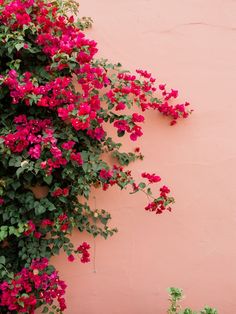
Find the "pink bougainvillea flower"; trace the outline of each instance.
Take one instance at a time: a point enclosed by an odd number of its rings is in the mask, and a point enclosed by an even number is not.
[[[69,262],[73,262],[75,258],[72,254],[68,256],[68,260]]]

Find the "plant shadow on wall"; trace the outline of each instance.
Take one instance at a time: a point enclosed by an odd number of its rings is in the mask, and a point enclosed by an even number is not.
[[[136,183],[130,171],[126,167],[132,162],[143,157],[138,147],[131,152],[121,152],[122,144],[115,141],[104,128],[108,123],[116,130],[119,137],[128,136],[131,141],[136,141],[142,134],[142,124],[145,118],[139,111],[154,110],[170,118],[170,124],[174,125],[179,118],[187,118],[191,111],[187,110],[188,103],[180,104],[175,102],[179,92],[173,89],[168,92],[164,84],[155,85],[155,80],[147,71],[137,70],[135,75],[123,70],[120,64],[112,64],[95,58],[97,51],[96,42],[85,37],[83,29],[91,25],[91,20],[83,18],[76,20],[71,14],[76,15],[78,6],[75,2],[36,0],[0,0],[0,106],[1,114],[0,153],[0,265],[1,287],[0,297],[1,313],[34,313],[36,308],[43,306],[43,313],[63,312],[66,308],[64,296],[66,285],[59,277],[57,272],[48,260],[62,249],[66,252],[69,261],[74,261],[76,254],[82,263],[89,262],[89,244],[80,242],[76,248],[70,241],[69,236],[74,228],[90,233],[95,237],[99,235],[105,238],[114,234],[117,230],[109,227],[110,214],[106,210],[91,209],[88,204],[91,186],[106,190],[115,184],[121,189],[128,189],[129,193],[143,192],[149,199],[146,210],[158,214],[169,211],[174,200],[170,195],[170,189],[164,185],[160,186],[158,195],[152,194],[151,185],[160,182],[161,178],[154,173],[143,172],[141,181]],[[109,165],[103,158],[104,154],[112,155],[113,163]]]

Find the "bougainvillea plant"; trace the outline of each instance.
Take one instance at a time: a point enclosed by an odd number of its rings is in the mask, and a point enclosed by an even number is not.
[[[114,64],[95,58],[97,51],[96,42],[87,38],[82,30],[91,24],[89,19],[75,19],[71,12],[76,13],[77,4],[71,0],[67,2],[42,0],[0,0],[0,194],[0,299],[1,313],[34,313],[36,308],[43,306],[43,312],[63,312],[66,307],[64,297],[66,285],[59,279],[57,271],[48,264],[49,259],[62,249],[66,252],[69,261],[74,261],[76,254],[83,264],[89,261],[89,243],[78,243],[77,249],[71,242],[69,237],[74,227],[81,231],[86,231],[94,236],[100,235],[106,238],[117,231],[109,227],[110,214],[104,210],[91,209],[88,202],[92,186],[106,190],[115,184],[121,189],[127,189],[132,194],[140,191],[146,194],[149,200],[145,210],[159,214],[170,210],[174,199],[170,195],[170,188],[161,184],[157,194],[152,192],[150,186],[161,181],[160,177],[153,173],[143,172],[139,182],[135,182],[130,170],[126,168],[131,161],[144,158],[138,148],[130,152],[122,152],[120,143],[109,134],[109,130],[115,129],[118,137],[127,136],[134,142],[143,135],[142,126],[144,119],[142,112],[152,109],[170,118],[170,124],[174,125],[179,118],[189,117],[188,103],[180,104],[176,102],[178,91],[172,89],[168,91],[163,83],[155,85],[155,80],[147,71],[137,70],[135,75],[123,70],[120,64]],[[109,154],[113,160],[110,164],[104,160],[104,154]]]

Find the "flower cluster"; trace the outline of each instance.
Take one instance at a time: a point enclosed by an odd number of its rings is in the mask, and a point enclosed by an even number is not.
[[[29,25],[31,21],[31,17],[30,16],[27,12],[27,8],[28,9],[32,6],[34,1],[31,0],[23,2],[18,0],[14,1],[12,1],[8,4],[5,4],[5,6],[2,12],[1,19],[0,17],[1,22],[7,25],[11,26],[12,29],[22,28],[25,25]],[[3,4],[3,1],[1,1],[1,4]],[[11,21],[11,23],[8,22]]]
[[[142,177],[148,179],[149,183],[155,183],[161,181],[161,180],[160,176],[159,176],[155,174],[151,174],[144,172],[143,174],[142,172]]]
[[[170,194],[170,190],[168,187],[164,186],[163,185],[160,189],[160,197],[156,198],[145,207],[145,210],[154,212],[157,214],[162,214],[164,210],[172,211],[171,210],[171,206],[170,208],[169,204],[173,203],[173,198],[168,196],[169,192]]]
[[[2,136],[5,145],[10,148],[11,152],[16,153],[22,153],[26,149],[28,149],[28,154],[31,158],[36,159],[40,158],[41,152],[41,143],[46,144],[52,142],[51,133],[53,132],[50,128],[51,123],[50,119],[41,120],[37,120],[33,119],[28,121],[26,115],[19,115],[14,118],[14,122],[16,125],[16,132],[12,133],[8,133],[6,136]],[[45,137],[41,136],[43,131],[45,133]]]
[[[114,83],[115,88],[109,91],[106,95],[110,103],[116,104],[115,109],[117,111],[123,110],[127,107],[130,107],[130,102],[134,102],[141,107],[142,111],[145,111],[149,109],[156,109],[164,115],[172,118],[170,124],[174,125],[179,118],[187,118],[192,111],[193,110],[187,111],[188,102],[181,104],[173,104],[172,101],[178,97],[178,91],[171,89],[170,93],[166,89],[166,84],[159,84],[157,89],[154,84],[156,80],[147,71],[137,70],[137,72],[143,80],[138,80],[137,76],[124,73],[119,73],[117,76],[118,82]],[[131,140],[135,140],[142,135],[141,128],[134,123],[137,122],[144,122],[144,117],[135,113],[132,115],[131,120],[134,124],[130,126],[127,120],[119,120],[114,123],[114,126],[117,127],[120,132],[125,131],[132,134],[130,136]],[[153,97],[153,93],[157,92],[160,91],[162,97],[160,98]],[[122,97],[122,102],[118,101]]]
[[[45,171],[49,176],[53,170],[65,165],[71,161],[78,165],[82,165],[83,161],[80,153],[73,148],[75,142],[71,141],[62,143],[60,148],[57,144],[57,141],[54,130],[52,126],[52,121],[49,119],[39,120],[41,119],[35,119],[27,120],[26,115],[20,115],[14,118],[16,132],[6,134],[8,135],[0,137],[4,140],[4,145],[10,149],[12,153],[19,153],[27,152],[28,157],[35,160],[43,159],[43,156],[47,156],[46,160],[41,161],[40,168],[45,170]],[[60,193],[67,196],[68,194],[67,189]],[[58,192],[54,191],[54,196],[58,196]],[[68,150],[71,153],[68,155]]]
[[[57,271],[51,269],[48,265],[48,260],[44,258],[40,260],[34,260],[28,268],[24,268],[19,272],[14,275],[13,279],[1,283],[0,286],[2,293],[0,297],[0,305],[7,308],[10,311],[17,311],[17,313],[34,313],[37,307],[42,304],[52,304],[55,298],[59,304],[59,308],[62,312],[66,308],[64,296],[66,285],[64,281],[60,280]]]
[[[81,254],[82,254],[81,258],[81,262],[84,263],[88,263],[90,260],[90,255],[88,251],[90,249],[90,245],[88,243],[84,242],[77,248],[77,251]]]
[[[69,188],[58,188],[52,192],[52,196],[56,197],[63,196],[68,196],[69,192]]]

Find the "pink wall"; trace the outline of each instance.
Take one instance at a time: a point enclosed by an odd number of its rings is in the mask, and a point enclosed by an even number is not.
[[[235,140],[236,124],[235,119],[236,113],[235,96],[236,64],[235,60],[236,50],[235,24],[236,2],[232,0],[98,0],[80,0],[82,15],[91,16],[95,22],[93,28],[87,35],[98,41],[101,55],[115,61],[120,61],[129,69],[143,68],[151,71],[162,82],[168,83],[169,87],[179,88],[182,96],[191,102],[195,112],[190,119],[173,127],[169,127],[167,121],[155,113],[148,113],[144,136],[138,143],[146,157],[144,161],[132,165],[133,172],[138,176],[144,170],[160,174],[173,191],[176,199],[173,213],[167,213],[160,216],[145,212],[144,207],[147,199],[141,195],[132,196],[114,189],[105,193],[97,192],[97,207],[109,209],[113,216],[113,225],[119,227],[119,233],[109,240],[96,239],[96,273],[94,273],[94,261],[86,266],[76,263],[68,264],[64,255],[54,261],[59,268],[61,275],[69,284],[67,295],[68,314],[164,314],[168,304],[166,287],[175,286],[183,288],[187,297],[185,304],[198,309],[205,304],[213,305],[218,308],[220,314],[231,314],[236,312],[236,252],[235,167],[236,151]],[[76,243],[87,240],[94,246],[93,238],[77,233],[74,237]]]

